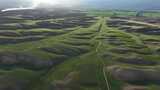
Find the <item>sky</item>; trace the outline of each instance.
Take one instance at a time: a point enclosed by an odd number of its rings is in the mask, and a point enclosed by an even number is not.
[[[148,9],[146,10],[151,9],[160,9],[160,0],[86,0],[86,1],[89,7],[90,6],[97,8],[112,9],[137,9],[135,10],[139,9],[143,10]]]
[[[144,10],[148,9],[146,10],[155,9],[153,10],[158,9],[160,9],[160,0],[51,0],[54,2],[58,2],[62,4],[67,3],[65,4],[70,4],[76,1],[81,1],[81,3],[79,2],[77,3],[80,3],[81,5],[82,6],[88,8],[93,8],[108,9],[137,9]],[[33,2],[32,1],[34,0],[0,0],[0,9],[13,8],[21,7],[25,7],[32,6]],[[45,1],[47,0],[43,0],[41,1]]]

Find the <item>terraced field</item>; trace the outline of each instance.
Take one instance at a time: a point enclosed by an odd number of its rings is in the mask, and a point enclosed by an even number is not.
[[[104,17],[96,16],[98,17],[88,16],[83,14],[77,15],[70,15],[58,17],[55,17],[50,16],[41,20],[18,17],[7,17],[4,22],[1,22],[0,28],[0,90],[159,90],[160,88],[159,83],[160,85],[160,66],[160,46],[159,25],[147,22],[143,20],[137,20],[132,18],[128,19],[125,19],[121,17]],[[8,21],[11,20],[12,22]]]

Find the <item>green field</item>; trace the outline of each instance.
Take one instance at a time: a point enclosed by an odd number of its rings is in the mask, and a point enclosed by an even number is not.
[[[0,40],[5,42],[1,42],[0,47],[0,60],[2,60],[0,66],[0,90],[158,90],[160,89],[159,80],[160,82],[160,77],[158,76],[160,68],[160,35],[153,32],[141,32],[137,31],[133,32],[123,30],[122,27],[110,25],[111,20],[112,22],[111,16],[128,17],[134,17],[137,12],[133,11],[109,11],[93,10],[91,11],[87,11],[87,15],[95,18],[90,25],[85,26],[87,21],[82,24],[76,23],[76,26],[61,29],[45,28],[21,29],[18,28],[14,30],[0,30]],[[133,29],[139,27],[145,27],[157,30],[160,24],[151,24],[147,22],[134,20],[134,22],[126,20],[125,23],[128,27]],[[28,25],[34,25],[38,22],[49,21],[57,24],[61,24],[65,18],[57,19],[37,20],[28,20],[22,23]],[[160,17],[160,13],[145,13],[144,16],[151,17]],[[18,24],[18,22],[6,24],[9,25],[14,26]],[[71,20],[75,23],[76,21],[74,17],[73,17],[67,21]],[[140,72],[143,75],[139,75]],[[81,17],[82,19],[86,17]]]
[[[105,16],[103,17],[110,16],[108,17],[113,16],[121,16],[125,17],[126,15],[126,17],[131,16],[136,16],[137,12],[140,12],[138,11],[124,10],[89,10],[87,11],[88,15],[97,16],[103,16],[101,17]],[[143,11],[143,16],[148,17],[160,17],[160,12],[158,11]]]

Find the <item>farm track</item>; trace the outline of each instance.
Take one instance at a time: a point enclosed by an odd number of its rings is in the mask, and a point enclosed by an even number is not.
[[[100,59],[100,61],[103,67],[103,71],[102,69],[104,78],[106,84],[107,90],[111,90],[111,85],[109,83],[108,76],[107,78],[106,70],[105,69],[106,65],[103,60],[99,54],[99,47],[101,47],[102,43],[102,41],[100,40],[98,40],[98,45],[97,43],[96,49],[97,57],[101,58]],[[99,37],[100,33],[104,33],[102,31],[103,27],[102,29],[103,25],[105,25],[105,18],[101,18],[103,19],[100,24],[98,30],[97,37],[98,35]]]

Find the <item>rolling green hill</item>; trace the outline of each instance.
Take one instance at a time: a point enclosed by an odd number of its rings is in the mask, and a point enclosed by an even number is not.
[[[98,12],[89,11],[89,14],[75,13],[66,13],[68,14],[54,16],[54,12],[52,16],[46,16],[38,17],[33,15],[33,17],[27,17],[22,15],[16,16],[2,16],[6,19],[0,24],[0,90],[159,90],[160,88],[159,83],[160,85],[160,66],[160,35],[159,37],[160,31],[160,23],[157,19],[160,17],[148,17],[136,17],[129,12],[120,12],[121,14],[115,16],[111,14],[113,12],[106,12],[102,14]],[[10,21],[14,21],[11,24]],[[125,14],[125,17],[122,15]]]

